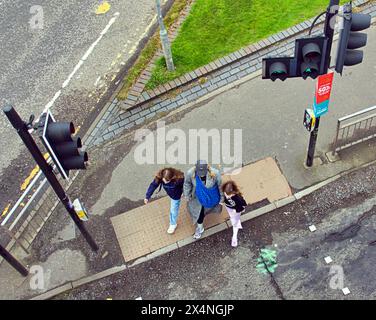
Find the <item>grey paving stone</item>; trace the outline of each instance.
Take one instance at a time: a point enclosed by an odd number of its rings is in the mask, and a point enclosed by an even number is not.
[[[114,123],[116,124],[111,125],[108,129],[109,132],[114,131],[119,128],[119,124],[118,123]]]
[[[198,84],[197,86],[193,87],[191,90],[192,93],[194,93],[202,89],[201,88]]]
[[[126,128],[122,127],[117,129],[114,131],[114,134],[115,136],[123,132],[125,129]]]
[[[253,72],[257,71],[257,67],[256,66],[252,66],[248,69],[249,71],[249,73],[253,73]]]
[[[135,102],[138,100],[138,97],[130,94],[127,96],[127,99],[131,100]]]
[[[143,92],[142,95],[142,97],[146,100],[150,99],[150,97],[148,93],[147,92]]]
[[[226,56],[224,57],[227,63],[232,63],[233,60],[228,56]]]
[[[150,109],[147,109],[143,110],[141,113],[140,111],[140,116],[145,116],[150,113]]]
[[[90,139],[90,137],[94,137],[98,134],[99,130],[98,126],[96,126],[91,133],[89,137]]]
[[[243,63],[241,61],[237,61],[232,64],[232,68],[240,67],[239,66]]]
[[[295,26],[293,26],[292,29],[294,32],[294,33],[298,33],[299,31],[299,29]]]
[[[209,88],[208,86],[208,91],[211,91],[209,92],[216,90],[218,88],[218,84],[216,83],[212,84]]]
[[[190,101],[193,101],[197,99],[198,97],[197,93],[194,93],[190,95],[186,98]]]
[[[250,66],[250,64],[248,63],[244,63],[246,64],[242,64],[239,68],[240,71],[241,69],[241,71],[249,68]]]
[[[108,133],[104,135],[103,136],[104,141],[105,140],[109,140],[110,139],[114,136],[114,132],[110,132]]]
[[[179,106],[184,105],[189,102],[188,101],[185,97],[184,99],[181,99],[177,101],[177,103]]]
[[[131,114],[128,110],[127,112],[121,113],[119,116],[119,118],[123,120],[128,118],[132,115]]]
[[[178,106],[177,102],[174,102],[169,105],[167,107],[168,110],[171,110],[177,107],[178,107]]]
[[[186,97],[191,93],[188,91],[184,91],[186,92],[181,93],[181,97],[183,98]]]
[[[206,88],[202,88],[201,90],[197,92],[198,96],[201,96],[199,97],[203,96],[208,93],[208,90]]]
[[[172,102],[168,99],[164,100],[164,101],[160,103],[161,107],[167,106],[167,105],[171,103]]]
[[[285,38],[284,34],[281,32],[279,32],[278,35],[279,39],[282,40]]]
[[[130,110],[131,114],[133,115],[139,113],[141,111],[141,107],[140,106],[135,108],[134,108]]]
[[[226,72],[220,75],[220,79],[225,79],[229,77],[230,75],[231,77],[230,71],[229,71],[227,72]]]
[[[283,36],[286,38],[290,36],[290,34],[285,30],[283,31],[282,32]]]
[[[139,114],[136,114],[132,115],[129,119],[129,121],[133,121],[137,120],[140,116]]]
[[[236,75],[234,75],[226,79],[228,84],[229,83],[230,83],[238,79]]]
[[[281,40],[278,35],[272,35],[272,38],[276,41],[274,42],[279,42]]]
[[[101,128],[105,123],[106,122],[102,119],[98,122],[97,127],[97,128]]]
[[[233,68],[230,72],[231,75],[233,75],[239,72],[240,70],[240,69],[238,66],[237,68]]]
[[[238,77],[241,78],[249,74],[248,73],[246,70],[242,70],[244,71],[240,71],[238,74]]]
[[[226,79],[224,80],[222,80],[217,83],[217,86],[220,87],[221,87],[227,84],[228,83]]]
[[[136,123],[134,124],[138,125],[144,122],[146,118],[144,117],[142,117],[140,118],[134,122]]]
[[[234,53],[234,54],[238,60],[239,59],[242,58],[242,55],[237,51],[235,52]]]
[[[154,115],[155,117],[157,113],[156,112],[153,112],[149,113],[147,116],[146,114],[146,119],[149,119],[154,117]]]

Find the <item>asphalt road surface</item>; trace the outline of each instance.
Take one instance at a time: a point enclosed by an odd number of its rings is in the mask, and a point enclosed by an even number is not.
[[[90,113],[97,111],[97,102],[107,91],[111,82],[135,51],[139,41],[144,35],[155,16],[154,0],[107,0],[111,6],[107,13],[96,15],[96,9],[102,1],[94,0],[81,1],[71,0],[64,1],[52,0],[40,0],[37,5],[33,2],[25,0],[0,1],[0,41],[1,45],[0,56],[0,105],[11,103],[26,121],[32,113],[38,118],[41,112],[49,106],[55,117],[60,120],[74,121],[76,127],[81,126]],[[0,111],[0,134],[1,138],[0,167],[1,186],[0,211],[7,205],[10,195],[18,195],[20,185],[35,164],[17,136],[4,114]]]

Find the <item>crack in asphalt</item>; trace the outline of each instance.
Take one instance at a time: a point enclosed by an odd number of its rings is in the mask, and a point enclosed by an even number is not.
[[[341,241],[355,237],[361,229],[362,225],[361,225],[364,220],[368,219],[374,215],[376,211],[374,210],[376,206],[373,206],[371,209],[365,212],[360,216],[356,222],[350,225],[341,231],[329,234],[329,235],[324,238],[324,241],[332,242]]]

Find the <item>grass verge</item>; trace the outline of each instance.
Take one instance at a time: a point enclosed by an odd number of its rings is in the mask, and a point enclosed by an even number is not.
[[[150,80],[146,85],[146,89],[152,89],[163,83],[167,82],[223,56],[231,53],[245,46],[258,41],[294,25],[311,18],[326,10],[329,0],[209,0],[196,0],[189,15],[184,22],[178,35],[172,45],[172,52],[176,69],[173,73],[167,71],[164,58],[158,59]]]
[[[156,32],[149,40],[148,42],[133,66],[129,69],[127,76],[123,80],[123,87],[119,92],[117,98],[120,100],[125,100],[128,94],[129,89],[131,88],[146,67],[157,51],[160,46],[161,46],[158,32]],[[167,14],[164,20],[166,27],[169,28],[179,17],[181,12],[186,6],[190,0],[175,0],[171,8]]]

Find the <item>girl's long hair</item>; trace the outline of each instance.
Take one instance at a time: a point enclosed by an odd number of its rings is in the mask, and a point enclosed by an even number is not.
[[[221,186],[222,192],[223,192],[229,195],[237,194],[238,195],[242,196],[242,194],[239,189],[239,188],[235,182],[231,180],[222,184],[222,188]]]
[[[155,178],[156,182],[160,183],[162,180],[164,178],[169,181],[176,181],[182,179],[184,179],[184,173],[181,171],[174,168],[168,167],[169,168],[164,168],[157,172],[155,176]]]

